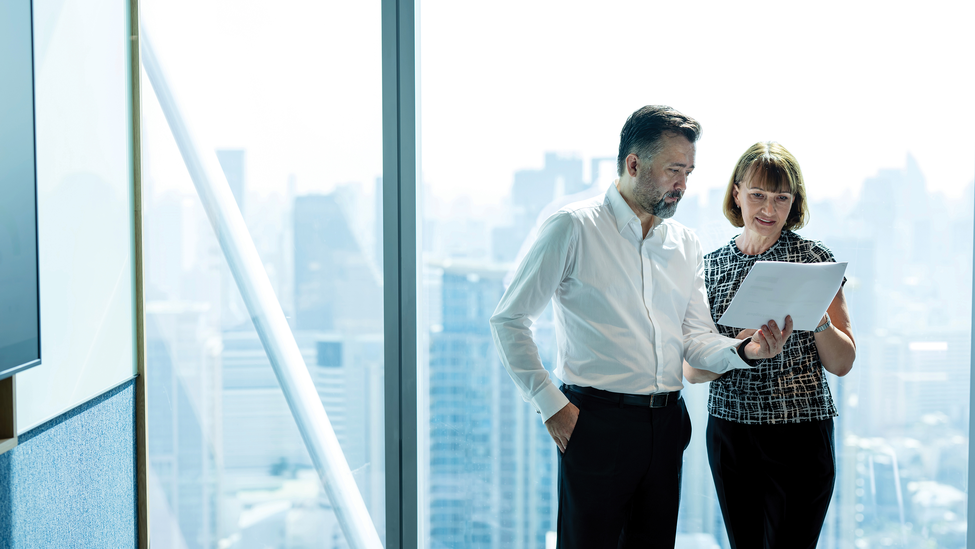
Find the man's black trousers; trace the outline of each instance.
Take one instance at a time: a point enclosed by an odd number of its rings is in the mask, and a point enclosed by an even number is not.
[[[681,468],[683,452],[691,438],[691,423],[682,398],[665,407],[655,408],[622,405],[572,391],[563,386],[563,393],[581,410],[565,454],[559,453],[559,490],[558,549],[674,548],[679,505]]]
[[[731,422],[710,415],[706,434],[709,460],[719,502],[733,549],[815,549],[822,527],[833,490],[835,474],[835,453],[833,419],[789,424],[754,425]]]

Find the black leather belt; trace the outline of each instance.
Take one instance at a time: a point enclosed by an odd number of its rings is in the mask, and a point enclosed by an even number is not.
[[[566,390],[580,394],[597,398],[603,400],[615,402],[621,405],[654,408],[661,408],[676,404],[680,398],[680,391],[676,391],[664,393],[657,393],[646,395],[628,394],[611,392],[591,387],[586,387],[564,384],[563,386]]]

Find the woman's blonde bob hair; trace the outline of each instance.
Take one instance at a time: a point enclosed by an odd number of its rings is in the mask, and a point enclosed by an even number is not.
[[[794,197],[793,204],[782,230],[792,230],[802,228],[808,221],[809,217],[804,180],[797,160],[784,146],[775,142],[760,142],[751,146],[738,160],[725,194],[723,208],[724,215],[736,227],[744,227],[741,209],[735,204],[733,189],[747,179],[751,184],[772,192],[784,192],[787,188]]]

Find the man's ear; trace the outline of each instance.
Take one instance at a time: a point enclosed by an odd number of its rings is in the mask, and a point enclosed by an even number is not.
[[[627,173],[632,177],[636,177],[640,161],[638,156],[634,153],[630,153],[624,160]]]

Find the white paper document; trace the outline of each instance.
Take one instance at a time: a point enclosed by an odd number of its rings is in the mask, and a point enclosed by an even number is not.
[[[758,261],[754,265],[739,288],[728,308],[718,320],[718,324],[743,329],[757,329],[774,319],[782,330],[787,314],[792,316],[794,330],[814,330],[820,323],[830,303],[840,289],[847,263],[799,263]]]

